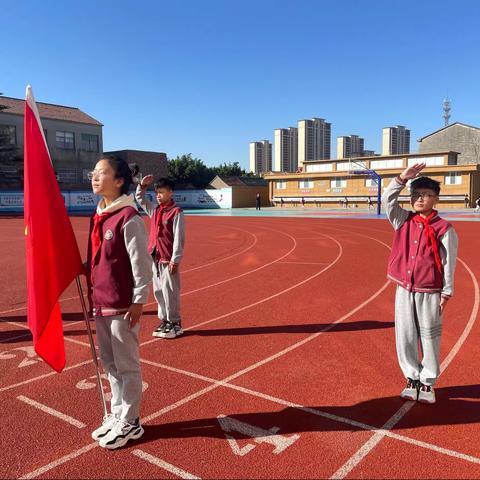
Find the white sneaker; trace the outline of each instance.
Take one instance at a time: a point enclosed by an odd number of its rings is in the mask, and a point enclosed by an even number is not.
[[[419,389],[418,401],[424,403],[430,404],[434,404],[436,401],[435,392],[433,387],[426,385],[421,384],[420,391]]]
[[[94,440],[99,440],[109,433],[112,429],[115,424],[118,420],[116,416],[114,414],[110,413],[103,419],[102,425],[95,430],[93,431],[91,435]]]
[[[165,325],[161,331],[159,331],[158,335],[154,335],[161,338],[172,339],[177,337],[183,334],[184,332],[182,328],[180,323],[174,323],[166,322]]]
[[[122,447],[130,440],[134,440],[139,438],[143,435],[144,431],[138,420],[135,424],[133,424],[120,420],[118,420],[108,434],[99,440],[99,444],[101,447],[109,449],[116,449]]]
[[[417,381],[409,378],[406,386],[403,390],[400,395],[402,399],[413,401],[417,401],[418,397],[418,392]]]

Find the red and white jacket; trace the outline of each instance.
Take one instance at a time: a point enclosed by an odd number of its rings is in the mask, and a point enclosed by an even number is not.
[[[183,255],[183,251],[185,239],[185,227],[183,210],[172,200],[166,205],[159,205],[151,202],[145,197],[146,188],[142,188],[139,184],[137,188],[135,197],[141,207],[151,219],[148,250],[157,262],[162,263],[172,263],[179,264]]]
[[[389,259],[387,277],[408,291],[431,293],[441,292],[442,296],[453,296],[454,275],[458,245],[458,238],[452,225],[436,215],[429,223],[434,232],[441,260],[441,270],[436,266],[434,251],[428,240],[424,225],[414,221],[415,214],[404,209],[398,204],[398,198],[406,183],[398,177],[390,182],[382,196],[382,202],[385,208],[387,216],[395,231],[391,254]]]

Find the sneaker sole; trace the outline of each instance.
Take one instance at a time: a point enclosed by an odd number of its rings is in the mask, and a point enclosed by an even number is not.
[[[172,339],[180,336],[184,334],[183,330],[182,330],[178,332],[166,333],[160,333],[157,335],[159,338]]]
[[[104,448],[111,450],[117,449],[122,447],[126,445],[127,444],[129,440],[136,440],[142,437],[144,433],[144,430],[142,426],[141,426],[131,434],[115,443],[111,445],[104,445],[100,444],[101,447]]]
[[[153,333],[152,331],[152,336],[155,337],[161,337],[162,334],[159,332],[154,331]]]
[[[405,400],[412,401],[416,401],[419,399],[408,395],[400,395],[401,398]]]
[[[436,402],[436,400],[430,401],[423,399],[419,399],[418,401],[419,403],[428,404],[435,404]]]
[[[111,430],[111,429],[109,430],[103,434],[99,435],[94,435],[92,432],[91,437],[91,438],[96,441],[98,441],[100,440],[108,434]]]

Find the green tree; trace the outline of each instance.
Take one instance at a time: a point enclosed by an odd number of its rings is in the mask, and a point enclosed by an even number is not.
[[[246,174],[245,170],[240,167],[239,162],[229,163],[226,162],[218,166],[211,168],[213,175],[234,176],[242,176]]]
[[[205,165],[201,159],[193,158],[191,153],[178,156],[177,157],[168,161],[168,176],[176,183],[184,184],[189,183],[193,184],[197,188],[205,188],[214,177],[214,175],[209,168]]]

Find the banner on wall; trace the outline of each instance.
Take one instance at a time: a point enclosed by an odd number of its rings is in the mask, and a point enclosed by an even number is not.
[[[206,190],[182,190],[174,191],[173,198],[176,203],[183,208],[232,208],[232,188],[222,188],[224,189]],[[69,213],[89,213],[93,212],[100,198],[91,191],[77,191],[65,192],[61,192],[67,209]],[[23,196],[23,192],[0,191],[0,213],[14,213],[19,214],[23,213],[24,200]],[[147,192],[146,195],[152,203],[156,203],[155,192]]]

